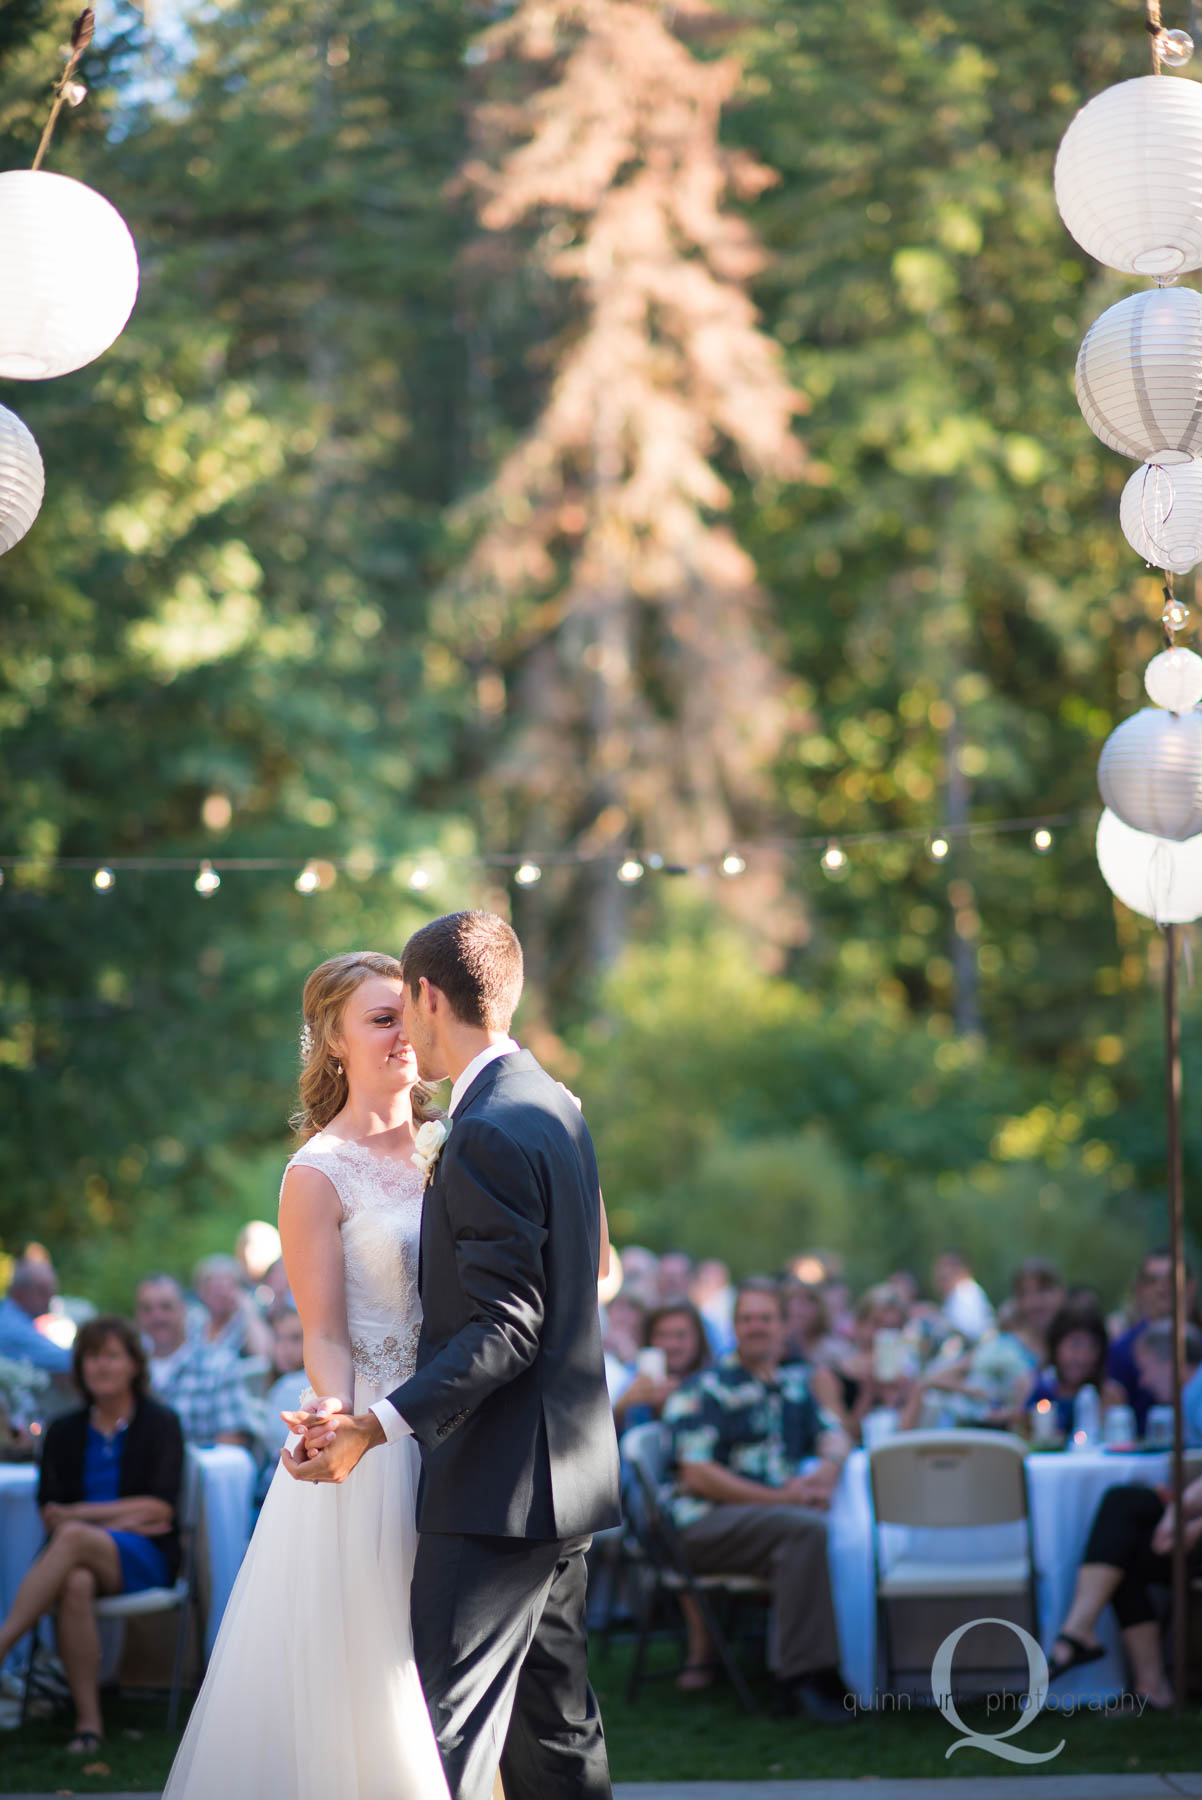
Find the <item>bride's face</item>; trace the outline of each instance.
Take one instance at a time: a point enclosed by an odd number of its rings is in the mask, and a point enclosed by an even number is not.
[[[410,1087],[418,1080],[417,1057],[405,1034],[402,1020],[401,981],[374,974],[363,981],[350,997],[343,1012],[339,1035],[339,1051],[350,1086],[370,1089]]]

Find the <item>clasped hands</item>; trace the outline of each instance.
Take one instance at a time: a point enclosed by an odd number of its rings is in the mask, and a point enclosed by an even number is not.
[[[386,1441],[383,1429],[374,1413],[369,1412],[359,1415],[348,1413],[339,1397],[318,1398],[311,1409],[280,1413],[281,1419],[303,1440],[292,1453],[286,1446],[282,1452],[282,1459],[291,1476],[300,1481],[340,1483],[345,1480],[367,1450]]]

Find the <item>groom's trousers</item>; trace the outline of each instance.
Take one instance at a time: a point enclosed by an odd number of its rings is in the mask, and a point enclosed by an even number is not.
[[[598,1705],[588,1682],[585,1619],[587,1535],[564,1541],[425,1533],[419,1539],[411,1595],[415,1656],[453,1800],[490,1800],[499,1760],[507,1800],[612,1800],[607,1758]]]

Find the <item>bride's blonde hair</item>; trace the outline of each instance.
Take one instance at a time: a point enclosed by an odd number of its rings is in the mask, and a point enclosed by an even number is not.
[[[346,953],[323,962],[308,976],[302,994],[301,1071],[299,1086],[300,1108],[289,1120],[302,1143],[321,1131],[345,1106],[349,1089],[339,1053],[335,1046],[346,1003],[364,980],[373,975],[401,981],[403,968],[399,960],[381,953],[366,951]],[[433,1102],[433,1090],[419,1083],[413,1088],[412,1102],[415,1125],[441,1114]]]

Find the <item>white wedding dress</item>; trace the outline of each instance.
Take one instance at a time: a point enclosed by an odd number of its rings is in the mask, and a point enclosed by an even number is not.
[[[416,1545],[415,1506],[420,1457],[413,1438],[371,1450],[342,1485],[299,1483],[278,1466],[220,1629],[204,1683],[169,1777],[163,1800],[446,1800],[447,1790],[412,1651],[408,1595]],[[416,1285],[423,1177],[410,1163],[378,1158],[360,1143],[340,1143],[319,1133],[291,1159],[323,1171],[338,1192],[357,1412],[394,1389],[413,1371],[421,1314]]]

